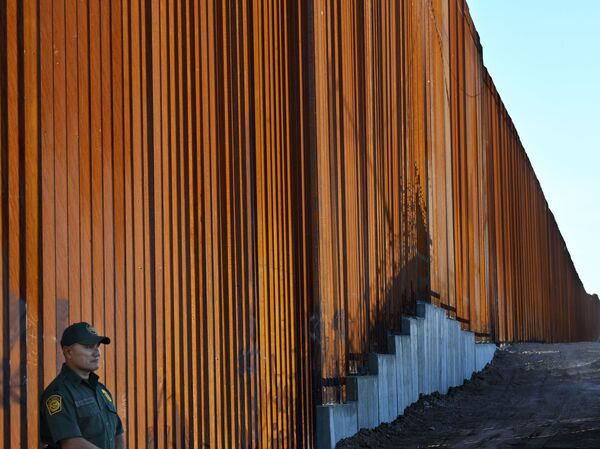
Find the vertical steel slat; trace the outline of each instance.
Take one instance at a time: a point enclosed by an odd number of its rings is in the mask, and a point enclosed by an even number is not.
[[[25,358],[23,364],[28,386],[24,392],[25,399],[21,404],[27,410],[24,414],[28,432],[24,447],[30,447],[37,444],[36,437],[39,432],[38,398],[41,392],[39,378],[43,364],[39,358],[44,354],[39,351],[41,344],[39,336],[40,324],[41,302],[40,287],[41,261],[39,257],[40,238],[41,208],[39,185],[41,181],[40,168],[38,80],[38,21],[34,20],[38,12],[38,5],[32,1],[23,5],[23,93],[23,110],[24,152],[23,157],[24,169],[22,175],[26,180],[23,193],[26,217],[24,229],[25,239],[24,257],[27,262],[24,271],[26,288],[23,295],[27,314],[23,317],[25,338]]]
[[[7,80],[5,93],[8,107],[6,124],[7,142],[5,153],[7,160],[4,176],[7,180],[6,184],[7,188],[5,200],[7,211],[6,243],[8,248],[7,269],[3,284],[8,288],[4,304],[7,315],[7,320],[5,325],[7,341],[2,359],[5,366],[4,380],[5,386],[3,397],[8,396],[4,409],[8,412],[7,422],[11,429],[17,430],[24,426],[21,401],[27,401],[21,384],[22,370],[22,347],[25,343],[21,337],[25,333],[22,328],[21,311],[24,305],[23,290],[23,276],[24,256],[21,241],[25,239],[21,220],[23,204],[20,200],[22,179],[20,150],[23,124],[19,96],[22,92],[19,77],[21,69],[21,32],[19,24],[20,14],[17,2],[11,1],[6,5],[6,52]],[[9,431],[5,440],[12,447],[21,447],[26,439],[26,432]]]

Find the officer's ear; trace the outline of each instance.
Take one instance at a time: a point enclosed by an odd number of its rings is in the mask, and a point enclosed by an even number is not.
[[[62,347],[64,358],[65,356],[65,360],[69,360],[71,357],[71,353],[72,349],[71,346],[64,346]]]

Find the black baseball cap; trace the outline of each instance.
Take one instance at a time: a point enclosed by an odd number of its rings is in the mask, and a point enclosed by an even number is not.
[[[111,340],[107,337],[98,335],[96,330],[87,322],[78,322],[80,323],[75,323],[69,326],[64,330],[61,340],[61,346],[70,346],[76,343],[85,344],[94,344],[98,343],[109,344]]]

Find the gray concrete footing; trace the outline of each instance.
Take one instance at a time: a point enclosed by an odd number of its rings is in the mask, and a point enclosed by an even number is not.
[[[480,371],[484,369],[487,365],[493,358],[495,354],[496,349],[496,345],[492,343],[481,343],[475,345],[475,370]]]
[[[316,411],[316,423],[317,449],[334,449],[337,442],[344,438],[350,437],[358,432],[357,409],[357,402],[347,402],[349,403],[317,406]]]
[[[474,332],[462,330],[459,322],[447,317],[445,310],[424,302],[418,301],[416,318],[402,317],[401,335],[391,335],[388,339],[388,354],[369,353],[368,376],[348,376],[347,381],[347,403],[317,406],[317,449],[334,449],[338,441],[356,434],[360,428],[373,428],[384,422],[392,422],[423,394],[427,395],[436,392],[447,393],[449,388],[461,385],[476,372],[482,370],[494,357],[496,345],[492,343],[476,343]]]
[[[405,407],[418,400],[419,396],[418,371],[417,336],[417,319],[413,318],[403,317],[401,326],[402,332],[402,337],[400,341],[402,348],[402,366],[404,374],[404,382],[408,389],[405,393],[406,400]]]
[[[398,403],[396,367],[396,358],[395,354],[385,354],[371,353],[369,356],[369,371],[377,376],[379,420],[381,423],[394,421],[399,415],[398,408]]]
[[[379,417],[378,388],[377,376],[373,375],[365,376],[349,376],[347,379],[347,400],[355,402],[361,405],[357,409],[357,416],[358,428],[364,428],[371,429],[377,427],[380,423]]]
[[[440,317],[439,325],[440,335],[439,345],[440,357],[440,365],[439,369],[440,381],[439,391],[443,394],[447,394],[449,385],[448,380],[448,344],[447,346],[448,338],[448,321],[444,309],[437,309]]]

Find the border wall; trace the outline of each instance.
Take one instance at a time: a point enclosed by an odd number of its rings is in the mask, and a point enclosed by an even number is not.
[[[599,299],[586,293],[514,126],[483,64],[481,45],[464,0],[223,2],[148,0],[30,1],[0,0],[0,271],[2,278],[0,293],[0,444],[6,447],[38,448],[38,397],[63,363],[57,342],[68,323],[85,319],[114,340],[105,350],[100,375],[112,392],[126,428],[129,447],[298,448],[314,446],[317,404],[347,401],[347,378],[368,373],[370,354],[384,351],[390,336],[401,332],[402,317],[417,315],[417,300],[439,306],[480,342],[595,340],[599,323]]]

